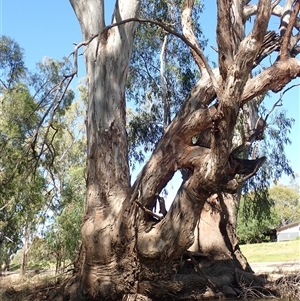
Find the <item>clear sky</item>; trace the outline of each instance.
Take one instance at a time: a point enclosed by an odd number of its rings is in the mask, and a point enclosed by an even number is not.
[[[64,56],[68,56],[73,50],[73,43],[77,43],[81,41],[81,34],[79,25],[71,6],[68,0],[0,0],[0,34],[6,35],[15,40],[25,50],[25,62],[27,67],[31,70],[35,68],[35,64],[40,61],[46,56],[59,60]],[[299,133],[300,131],[299,118],[300,89],[297,87],[288,92],[284,98],[284,105],[287,110],[288,117],[293,117],[296,121],[290,136],[293,143],[285,149],[295,171],[300,175],[300,158]],[[213,61],[217,61],[216,54],[209,46],[216,46],[215,37],[216,15],[216,2],[211,0],[204,1],[206,7],[205,12],[201,16],[201,22],[204,34],[209,39],[208,46],[204,53]],[[106,3],[106,19],[110,21],[114,2],[116,1],[109,0],[104,2]],[[78,79],[84,76],[84,67],[81,63]],[[275,19],[270,21],[276,30],[279,25],[279,21]],[[279,95],[270,98],[270,107],[278,99]]]

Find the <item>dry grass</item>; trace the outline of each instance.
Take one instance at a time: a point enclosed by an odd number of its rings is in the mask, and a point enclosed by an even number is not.
[[[58,286],[61,282],[61,278],[53,275],[45,274],[40,274],[36,275],[33,273],[29,273],[21,279],[17,273],[15,274],[5,275],[0,277],[0,301],[30,301],[45,300],[45,297],[49,291]]]
[[[243,292],[240,296],[241,299],[247,299],[254,300],[258,299],[263,300],[267,299],[286,300],[293,301],[300,300],[300,276],[296,275],[290,275],[288,276],[284,276],[278,279],[277,281],[268,283],[265,288],[257,287],[253,286],[247,287],[242,287]]]
[[[279,292],[280,296],[280,298],[284,298],[288,300],[300,300],[300,276],[298,275],[287,275],[289,276],[284,276],[280,278],[275,282],[274,287]]]

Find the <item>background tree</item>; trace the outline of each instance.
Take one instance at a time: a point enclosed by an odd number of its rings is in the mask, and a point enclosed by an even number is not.
[[[8,265],[11,256],[16,250],[21,242],[22,232],[29,233],[29,229],[32,225],[34,218],[43,205],[42,201],[42,193],[45,186],[41,175],[38,171],[35,178],[32,176],[30,171],[34,168],[35,162],[34,157],[28,146],[28,139],[38,124],[39,118],[34,109],[36,104],[27,87],[24,82],[26,75],[26,69],[23,62],[23,51],[17,43],[4,35],[1,39],[1,57],[0,62],[1,72],[3,76],[1,82],[0,134],[1,146],[1,155],[0,164],[1,168],[0,189],[1,227],[0,241],[1,265],[3,260]],[[26,264],[26,258],[24,255],[24,259],[23,272]]]
[[[185,97],[200,77],[200,73],[195,63],[189,50],[183,42],[163,29],[147,23],[141,26],[138,26],[135,38],[132,56],[130,63],[126,89],[126,99],[128,103],[127,115],[129,152],[130,165],[135,168],[136,163],[142,163],[146,157],[150,155],[161,137],[164,131],[176,114]],[[162,20],[175,30],[181,31],[180,14],[181,16],[181,1],[161,1],[158,3],[151,1],[143,1],[141,5],[140,17],[145,19]],[[194,22],[195,33],[204,49],[206,42],[202,35],[200,24],[198,22]],[[195,20],[199,20],[203,5],[199,2],[195,7],[193,14]],[[182,54],[179,56],[175,55],[178,53]]]
[[[1,57],[0,61],[1,77],[1,81],[0,79],[1,84],[0,88],[2,93],[4,90],[8,90],[12,88],[14,84],[18,83],[21,78],[25,76],[26,69],[23,61],[24,57],[23,49],[13,40],[6,36],[2,36],[0,46]]]
[[[284,226],[293,222],[296,222],[300,220],[300,214],[299,191],[295,188],[290,187],[281,185],[275,185],[270,190],[270,199],[274,205],[274,213],[272,213],[276,216],[277,222],[277,227]]]
[[[269,239],[268,233],[269,231],[299,220],[300,218],[299,191],[294,187],[290,187],[279,184],[272,187],[268,190],[267,200],[255,200],[253,194],[250,197],[242,199],[238,213],[237,234],[241,243],[250,243]],[[244,201],[252,202],[251,206],[244,205]]]
[[[3,77],[1,81],[0,136],[1,142],[0,211],[1,216],[0,229],[0,267],[4,261],[7,267],[12,254],[22,246],[23,252],[20,274],[24,276],[28,256],[32,243],[43,227],[45,222],[49,223],[50,216],[62,213],[62,208],[77,200],[77,206],[83,206],[84,184],[84,159],[82,151],[85,147],[85,141],[82,132],[84,127],[82,117],[82,102],[78,101],[72,104],[72,108],[68,111],[74,96],[73,91],[67,89],[63,95],[59,94],[62,87],[61,80],[64,74],[69,71],[68,60],[59,62],[46,58],[38,64],[36,70],[29,72],[25,67],[23,61],[23,51],[17,43],[4,35],[1,39],[1,56],[0,64]],[[81,216],[77,215],[78,227],[81,221]],[[50,110],[55,111],[55,115],[49,115]],[[51,128],[44,127],[50,122]],[[55,102],[55,97],[60,97],[59,101]],[[75,212],[79,212],[74,203]],[[77,188],[76,198],[75,193]]]
[[[274,214],[275,207],[273,207],[272,202],[268,198],[268,193],[266,197],[262,199],[256,198],[253,193],[246,197],[242,197],[239,205],[237,223],[237,235],[241,244],[246,243],[255,243],[263,241],[266,241],[271,237],[267,236],[269,231],[275,229],[277,225],[278,220]],[[251,205],[245,203],[252,202]]]
[[[54,222],[46,231],[45,236],[45,247],[50,253],[54,254],[54,261],[56,264],[56,273],[61,272],[64,268],[66,263],[74,262],[75,258],[78,254],[81,243],[80,231],[84,207],[85,191],[85,156],[83,151],[86,147],[85,127],[82,119],[84,106],[83,107],[85,90],[84,86],[80,86],[80,98],[72,103],[66,112],[61,118],[60,123],[62,127],[59,133],[55,138],[53,142],[54,148],[56,152],[56,157],[53,164],[55,168],[53,175],[55,179],[56,190],[59,203],[55,211]]]

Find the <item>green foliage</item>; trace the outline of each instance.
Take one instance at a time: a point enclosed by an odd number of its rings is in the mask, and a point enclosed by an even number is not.
[[[1,221],[0,226],[0,264],[7,261],[9,257],[13,254],[22,243],[22,235],[24,227],[34,228],[34,224],[39,213],[44,204],[43,195],[45,188],[45,181],[38,170],[35,175],[32,174],[35,164],[35,160],[34,155],[30,147],[30,137],[40,121],[38,115],[35,111],[36,103],[25,83],[19,80],[25,79],[25,68],[23,62],[23,53],[20,47],[12,40],[6,37],[2,37],[1,42],[1,63],[0,65],[2,73],[6,75],[2,82],[1,92],[0,123],[0,194]]]
[[[66,92],[64,96],[63,93],[65,86],[60,84],[63,77],[71,72],[72,67],[71,63],[68,58],[64,58],[60,61],[56,61],[51,58],[45,58],[36,65],[36,69],[32,72],[28,73],[27,78],[27,83],[30,88],[35,92],[34,96],[38,101],[38,106],[39,112],[43,117],[45,113],[47,113],[45,117],[48,119],[49,111],[55,107],[56,112],[58,117],[66,112],[66,110],[70,105],[74,98],[74,93],[70,88]]]
[[[300,221],[300,196],[298,190],[294,188],[281,185],[275,185],[270,190],[270,200],[273,204],[273,213],[277,220],[277,226],[283,226],[295,222]]]
[[[18,83],[21,78],[25,76],[26,69],[23,61],[24,57],[23,49],[12,39],[6,36],[0,36],[0,65],[1,75],[0,88],[0,92],[3,92],[3,90],[8,90],[12,87],[17,83]]]
[[[238,211],[237,234],[241,243],[249,243],[268,240],[267,232],[273,229],[275,229],[287,224],[300,220],[300,196],[297,188],[280,185],[276,185],[269,189],[264,198],[260,199],[259,194],[255,193],[249,194],[241,198],[240,207]],[[247,206],[244,202],[248,202]]]
[[[270,202],[265,199],[260,200],[257,195],[254,193],[247,196],[242,196],[240,203],[240,207],[238,211],[237,228],[237,235],[239,239],[240,243],[253,243],[263,241],[269,238],[265,234],[276,226],[276,220],[270,212]],[[245,207],[245,202],[252,202],[252,204],[248,204]],[[259,208],[263,206],[266,208]]]
[[[83,118],[84,106],[81,99],[71,104],[65,114],[60,116],[58,120],[60,125],[59,130],[52,143],[56,153],[53,164],[54,173],[52,175],[55,185],[51,192],[52,197],[53,221],[47,228],[45,235],[44,247],[48,252],[49,260],[56,264],[56,269],[58,273],[65,265],[65,263],[73,262],[79,250],[81,243],[80,231],[84,207],[84,203],[86,190],[85,175],[85,152],[86,146],[85,127]],[[86,91],[84,87],[80,87],[82,97],[84,97]]]
[[[268,167],[267,172],[270,179],[278,180],[284,173],[289,176],[294,174],[290,166],[285,154],[285,146],[291,144],[289,137],[290,131],[294,123],[294,119],[286,117],[286,110],[278,110],[272,117],[270,121],[266,130],[266,137],[263,141],[261,148],[264,150],[264,154],[268,157]]]
[[[50,250],[47,249],[47,246],[44,238],[36,237],[35,236],[33,240],[32,240],[30,248],[28,254],[28,262],[27,264],[29,269],[42,269],[51,268],[51,258],[53,263],[54,263],[53,259],[53,255],[51,254]],[[17,258],[13,261],[17,263],[20,262],[21,258]]]
[[[138,26],[135,38],[135,43],[129,70],[129,75],[127,80],[126,99],[131,102],[132,106],[127,112],[127,127],[129,146],[129,155],[131,167],[134,167],[136,162],[143,162],[146,154],[152,151],[164,132],[164,128],[168,125],[170,120],[175,116],[184,100],[200,76],[197,65],[196,66],[188,48],[183,42],[176,37],[168,34],[161,28],[147,23]],[[177,0],[173,1],[142,1],[141,18],[156,20],[162,21],[176,31],[181,32],[180,16],[182,7],[182,1]],[[206,43],[202,35],[200,24],[196,21],[194,25],[195,33],[204,49]],[[199,20],[199,16],[203,8],[202,2],[196,2],[194,12],[193,20]],[[161,54],[163,43],[165,38],[167,39],[165,54]],[[161,55],[163,58],[164,68],[161,70]],[[162,75],[165,87],[163,91],[161,75]]]
[[[263,233],[268,231],[269,229],[276,228],[280,223],[274,212],[277,208],[271,196],[272,189],[270,190],[271,183],[278,180],[284,174],[289,176],[294,174],[285,154],[285,146],[290,144],[291,142],[288,136],[294,120],[286,117],[286,112],[283,110],[277,110],[272,116],[268,124],[262,139],[255,142],[250,149],[248,153],[252,154],[256,150],[255,157],[267,156],[267,160],[259,170],[254,177],[250,178],[243,186],[243,201],[240,202],[239,211],[238,226],[237,231],[241,241],[252,241],[256,239],[266,239]],[[261,112],[262,116],[267,115],[267,111],[262,104]]]
[[[45,240],[46,248],[50,257],[51,261],[56,263],[56,270],[57,272],[64,267],[66,262],[74,262],[75,259],[79,251],[81,243],[81,237],[80,232],[83,213],[83,204],[79,202],[74,202],[65,206],[61,214],[62,215],[57,216],[54,222],[46,233]]]
[[[68,60],[64,59],[60,62],[47,58],[38,64],[34,72],[29,73],[24,66],[23,59],[23,52],[17,43],[7,37],[1,37],[0,62],[1,74],[6,76],[1,80],[0,137],[0,267],[3,262],[9,262],[9,257],[23,245],[24,233],[28,233],[29,246],[29,264],[38,263],[44,266],[50,259],[55,260],[47,248],[48,241],[37,237],[43,233],[43,224],[49,225],[52,218],[55,222],[51,229],[59,229],[61,237],[68,235],[73,241],[69,241],[64,237],[67,252],[65,258],[69,259],[74,257],[79,246],[79,232],[83,208],[85,189],[85,182],[84,178],[85,162],[84,153],[86,146],[84,135],[85,129],[83,119],[84,106],[81,101],[74,102],[74,91],[66,90],[65,94],[57,88],[65,74],[70,72],[71,65]],[[51,111],[56,113],[51,115]]]

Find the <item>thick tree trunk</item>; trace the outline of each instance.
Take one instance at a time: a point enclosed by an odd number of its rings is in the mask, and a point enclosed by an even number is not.
[[[89,97],[87,115],[87,185],[86,212],[82,229],[82,253],[80,257],[82,261],[82,266],[80,272],[80,285],[89,296],[103,300],[109,299],[116,300],[122,296],[125,292],[136,291],[135,277],[136,269],[133,248],[133,229],[126,224],[132,218],[127,211],[126,198],[130,190],[130,176],[129,172],[125,112],[125,83],[132,49],[134,33],[136,25],[132,22],[121,26],[115,27],[101,35],[104,25],[104,1],[86,1],[70,0],[80,23],[84,41],[89,40],[92,35],[99,33],[99,37],[88,44],[85,53],[88,88]],[[114,13],[114,22],[118,22],[131,17],[137,17],[139,9],[139,1],[118,1]]]
[[[235,234],[238,194],[242,182],[254,174],[263,162],[264,158],[248,161],[237,157],[241,151],[237,146],[243,142],[252,143],[256,136],[250,133],[258,115],[252,113],[244,120],[249,137],[236,137],[234,133],[238,116],[242,107],[251,110],[253,98],[264,94],[270,87],[276,90],[280,84],[284,85],[300,73],[300,63],[292,58],[279,61],[254,79],[249,78],[263,42],[271,12],[270,0],[260,0],[252,32],[244,38],[244,19],[241,1],[218,1],[218,32],[219,69],[211,70],[201,55],[201,49],[192,52],[203,76],[186,99],[177,115],[166,129],[150,159],[131,188],[130,183],[125,114],[125,84],[134,37],[135,23],[129,22],[104,31],[104,0],[70,0],[81,26],[83,38],[87,43],[85,55],[89,97],[87,115],[87,186],[86,211],[82,228],[82,246],[76,266],[76,273],[64,288],[64,298],[68,300],[143,300],[149,298],[160,300],[193,300],[205,297],[227,296],[238,297],[244,284],[263,284],[254,277],[246,260],[240,252]],[[156,216],[152,211],[162,190],[178,169],[184,173],[184,180],[168,213],[162,218]],[[138,16],[140,0],[118,0],[115,8],[113,23]],[[194,1],[185,1],[183,23],[188,21]],[[190,27],[183,24],[183,32],[194,46],[196,37],[190,32]],[[95,33],[102,33],[96,39],[89,41]],[[270,79],[276,70],[276,82]]]

